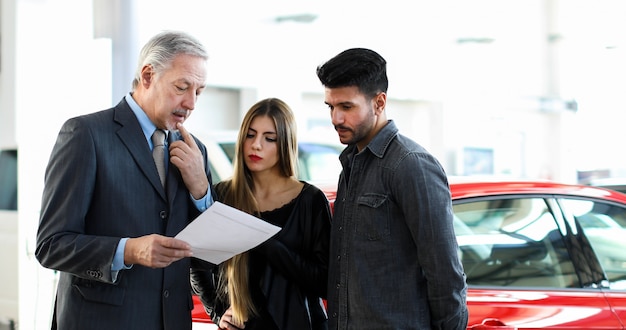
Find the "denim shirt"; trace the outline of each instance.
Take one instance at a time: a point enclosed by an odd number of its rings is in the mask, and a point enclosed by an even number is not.
[[[339,179],[331,236],[328,300],[329,329],[467,329],[466,286],[465,275],[457,253],[458,247],[454,231],[450,192],[446,175],[440,163],[425,149],[413,141],[399,134],[394,122],[390,120],[387,124],[362,151],[357,153],[356,145],[349,145],[340,156],[343,169]]]

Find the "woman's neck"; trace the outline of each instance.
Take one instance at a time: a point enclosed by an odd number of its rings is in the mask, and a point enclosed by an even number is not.
[[[254,183],[254,190],[253,192],[261,212],[276,209],[288,203],[298,196],[304,184],[294,178],[275,175],[258,175],[253,177]]]

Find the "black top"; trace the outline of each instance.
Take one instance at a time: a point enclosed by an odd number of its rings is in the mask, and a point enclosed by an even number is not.
[[[257,283],[257,285],[252,285],[250,288],[254,305],[258,309],[259,315],[250,319],[246,324],[246,329],[271,330],[277,330],[279,329],[267,309],[267,299],[260,288],[263,280],[262,276],[263,270],[266,266],[268,262],[266,258],[261,254],[256,253],[253,258],[249,258],[249,275],[250,283]],[[267,222],[282,228],[287,221],[295,205],[295,199],[279,208],[261,213],[260,217]]]
[[[282,228],[275,236],[250,251],[249,268],[251,296],[260,314],[246,322],[246,330],[254,329],[305,330],[309,329],[322,330],[327,329],[327,319],[321,298],[326,298],[328,271],[329,243],[331,213],[329,203],[324,193],[318,188],[304,182],[304,187],[295,199],[281,207],[261,214],[261,218]],[[217,266],[192,258],[192,272],[191,277],[194,290],[199,296],[211,318],[217,323],[228,306],[228,302],[217,299],[215,290],[217,282]],[[216,186],[219,201],[226,185],[223,181]]]

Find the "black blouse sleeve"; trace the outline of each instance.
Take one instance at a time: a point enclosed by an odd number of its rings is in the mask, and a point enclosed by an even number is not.
[[[192,257],[191,259],[190,280],[193,293],[197,295],[202,303],[206,312],[215,324],[219,324],[219,320],[227,308],[222,301],[218,300],[217,293],[218,266],[200,259]]]

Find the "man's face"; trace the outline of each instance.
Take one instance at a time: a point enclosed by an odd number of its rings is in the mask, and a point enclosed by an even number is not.
[[[357,144],[359,151],[368,144],[375,134],[376,116],[374,109],[374,101],[363,95],[355,85],[350,87],[330,88],[325,88],[325,103],[329,106],[332,123],[339,136],[341,143],[346,144]]]
[[[182,54],[175,57],[170,66],[159,73],[155,73],[151,66],[146,66],[142,73],[142,86],[146,88],[144,102],[140,104],[148,116],[157,127],[162,129],[175,130],[177,122],[183,123],[194,108],[198,97],[205,87],[206,75],[206,61],[200,57]]]

